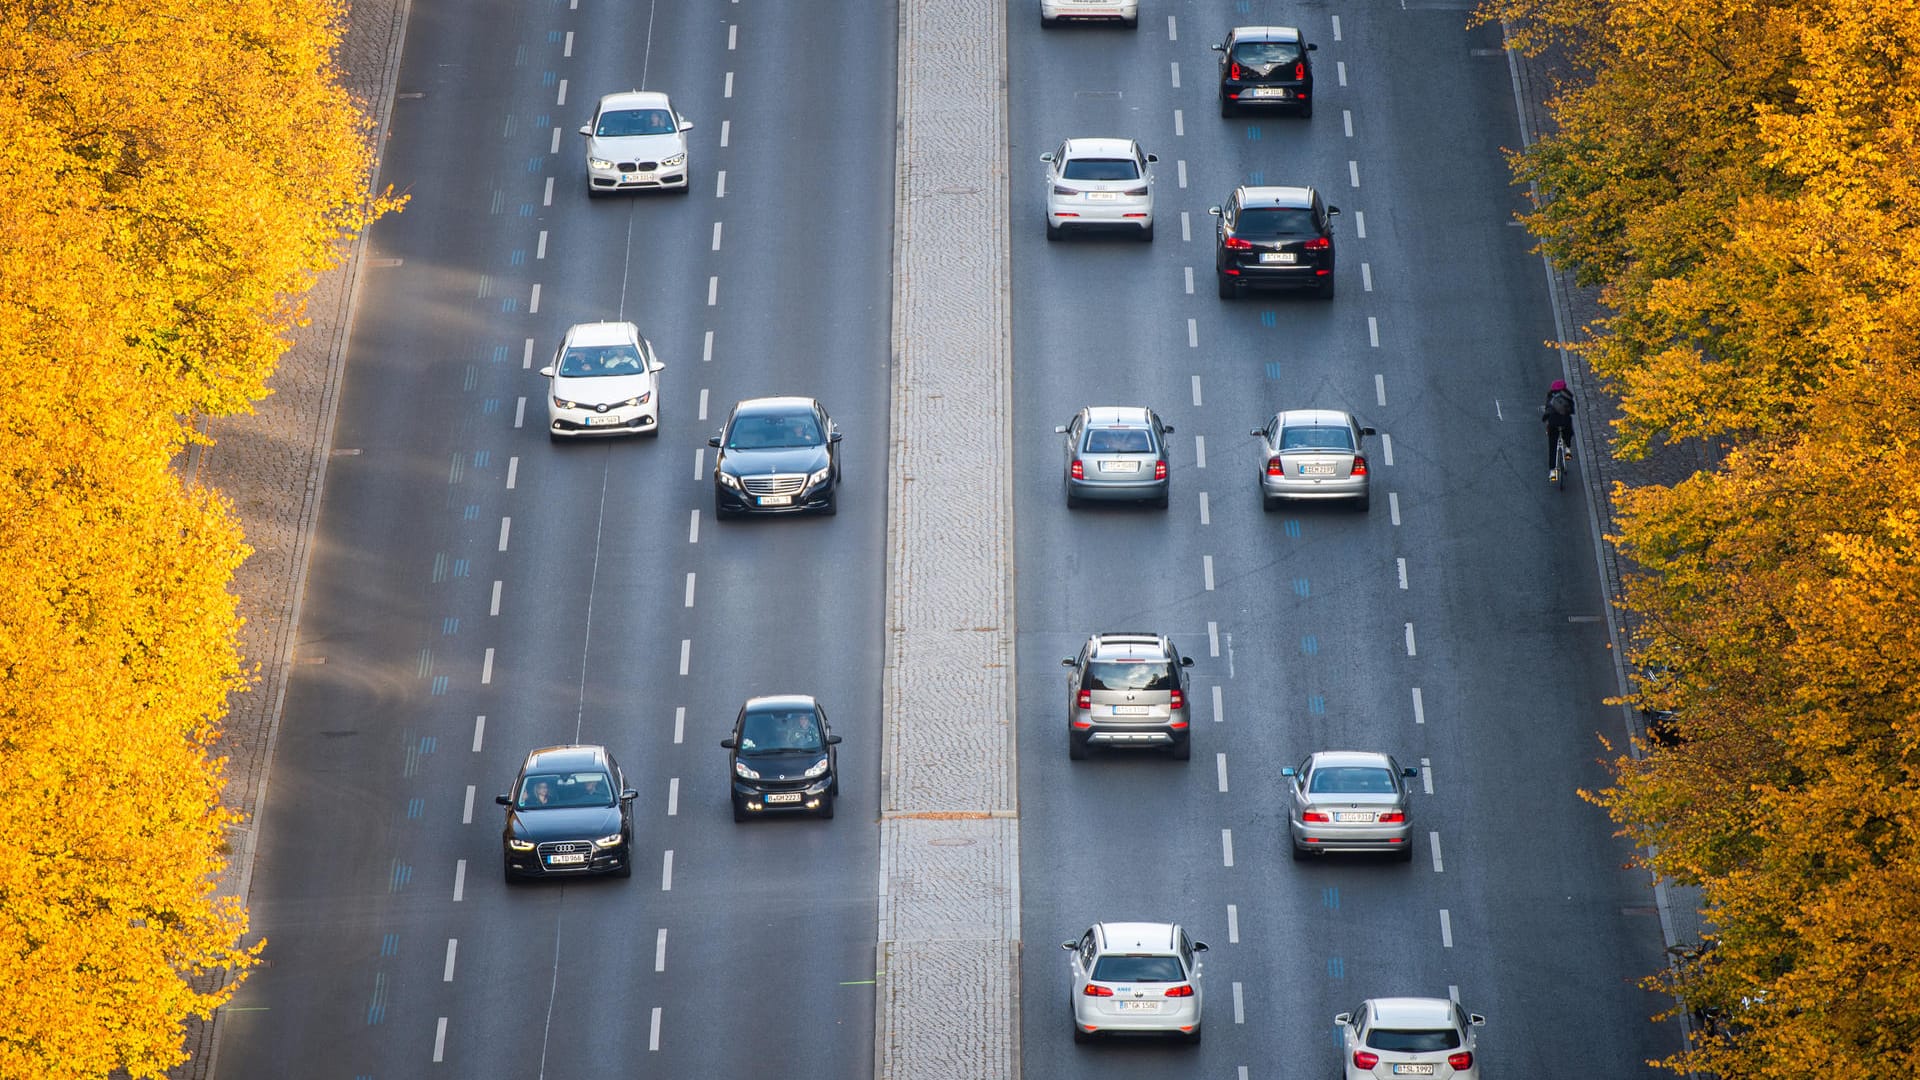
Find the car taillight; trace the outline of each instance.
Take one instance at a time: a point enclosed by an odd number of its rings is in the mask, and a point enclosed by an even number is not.
[[[1469,1050],[1449,1055],[1448,1064],[1455,1070],[1465,1070],[1471,1067],[1473,1063],[1473,1055]]]
[[[1051,189],[1054,195],[1072,196],[1082,194],[1079,190],[1071,187],[1060,185],[1056,185]]]
[[[1232,236],[1225,236],[1222,242],[1223,247],[1230,250],[1250,250],[1253,246],[1251,242]]]
[[[1297,80],[1303,80],[1305,76],[1305,67],[1304,62],[1297,62],[1294,71],[1294,78]]]
[[[1148,194],[1148,189],[1145,185],[1133,188],[1124,189],[1122,193],[1127,196],[1144,196]]]
[[[1276,456],[1268,459],[1266,469],[1267,475],[1272,476],[1279,476],[1284,475],[1284,470],[1280,458]]]
[[[1368,474],[1368,470],[1367,463],[1364,457],[1356,454],[1353,459],[1351,474],[1353,476],[1364,476]]]
[[[1097,997],[1110,997],[1114,996],[1113,990],[1109,988],[1095,984],[1089,983],[1084,988],[1082,992],[1084,996]]]
[[[1182,998],[1194,996],[1194,991],[1190,984],[1183,984],[1171,987],[1166,990],[1165,996],[1171,998],[1180,997]]]
[[[1310,822],[1327,823],[1331,821],[1330,815],[1326,812],[1322,811],[1310,811],[1303,811],[1302,820],[1306,822]]]
[[[1077,695],[1076,708],[1083,710],[1090,710],[1092,705],[1091,700],[1091,695],[1089,690],[1080,690]]]
[[[1380,823],[1401,823],[1406,820],[1406,816],[1404,812],[1400,811],[1390,811],[1380,813],[1375,820]]]
[[[1170,708],[1174,710],[1179,710],[1185,706],[1184,695],[1181,690],[1175,689],[1170,692]]]
[[[1231,62],[1229,70],[1229,78],[1233,80],[1240,80],[1243,76],[1242,67],[1236,62]]]
[[[1084,466],[1081,460],[1075,459],[1071,462],[1070,473],[1072,478],[1078,480],[1084,480]]]
[[[1156,481],[1166,479],[1167,475],[1167,463],[1162,459],[1161,461],[1156,461],[1154,478]]]
[[[1355,1050],[1352,1060],[1355,1067],[1363,1069],[1372,1069],[1379,1063],[1379,1055],[1362,1050]]]
[[[1331,242],[1329,238],[1323,237],[1319,237],[1306,241],[1302,246],[1304,250],[1317,252],[1329,250],[1331,246]]]

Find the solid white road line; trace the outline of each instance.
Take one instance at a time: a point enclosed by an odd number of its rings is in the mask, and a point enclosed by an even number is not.
[[[1223,858],[1223,865],[1229,868],[1233,867],[1233,855],[1231,830],[1222,828],[1221,835]]]
[[[1229,904],[1226,909],[1227,913],[1227,930],[1229,943],[1239,943],[1239,934],[1237,910],[1237,905]]]
[[[664,972],[667,938],[668,932],[666,928],[660,928],[657,933],[654,971],[659,972]]]
[[[472,742],[471,751],[477,753],[482,750],[483,738],[486,718],[483,714],[476,716]]]
[[[1440,909],[1440,919],[1442,943],[1444,948],[1453,948],[1452,933],[1450,922],[1450,914],[1448,909]]]
[[[456,861],[456,871],[452,898],[454,902],[462,902],[464,893],[464,883],[466,872],[467,860],[461,859]]]
[[[490,647],[485,650],[483,661],[483,667],[480,681],[484,685],[490,684],[495,653],[495,648]]]
[[[670,779],[668,794],[667,811],[667,816],[677,816],[677,807],[679,788],[679,781],[677,777]]]
[[[1412,687],[1412,693],[1413,711],[1416,724],[1424,724],[1424,712],[1422,691],[1420,687]]]
[[[661,884],[662,891],[670,891],[672,879],[673,852],[670,848],[663,852]]]
[[[490,616],[498,616],[500,611],[503,584],[501,580],[496,579],[492,586],[490,606],[489,612]]]
[[[1227,760],[1224,752],[1216,753],[1218,791],[1225,794],[1229,791],[1227,771]]]
[[[455,970],[457,947],[457,938],[448,938],[443,970],[443,982],[452,982]]]
[[[1434,872],[1443,872],[1440,840],[1437,830],[1429,833]]]

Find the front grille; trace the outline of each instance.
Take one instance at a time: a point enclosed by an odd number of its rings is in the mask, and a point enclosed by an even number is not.
[[[617,162],[617,168],[623,172],[651,172],[658,168],[658,161],[644,161],[642,162]]]
[[[773,475],[741,478],[746,491],[753,496],[768,496],[797,495],[802,489],[805,479],[804,475]]]
[[[549,855],[577,853],[590,855],[594,851],[593,844],[589,841],[574,841],[551,842],[538,844],[537,852],[544,863]]]

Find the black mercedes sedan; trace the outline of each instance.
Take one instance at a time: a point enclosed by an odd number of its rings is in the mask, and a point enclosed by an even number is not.
[[[744,400],[734,406],[721,433],[709,439],[709,446],[718,449],[713,473],[716,516],[724,518],[744,513],[788,513],[812,511],[825,515],[835,514],[840,471],[839,454],[840,432],[818,401],[800,397],[770,397]]]
[[[504,877],[509,884],[525,878],[602,874],[631,877],[633,833],[630,807],[638,792],[625,786],[624,776],[616,761],[602,746],[566,745],[533,750],[528,754],[510,793],[496,796],[496,802],[507,808],[503,837]]]
[[[832,819],[838,788],[836,747],[842,738],[832,733],[824,710],[813,697],[804,695],[759,696],[749,699],[738,713],[731,736],[720,742],[730,752],[733,815],[736,822],[765,813],[808,812]]]

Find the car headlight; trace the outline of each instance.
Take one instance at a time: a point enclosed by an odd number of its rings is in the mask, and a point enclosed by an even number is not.
[[[722,485],[738,490],[742,487],[737,477],[723,470],[715,472],[716,477]]]
[[[582,408],[580,404],[570,400],[554,397],[552,400],[555,407],[565,410],[570,410]]]
[[[755,780],[760,779],[760,774],[742,762],[736,760],[734,763],[734,770],[737,776],[742,778]]]
[[[810,779],[823,775],[829,767],[829,760],[826,758],[822,758],[804,772],[803,778]]]
[[[810,474],[805,485],[811,487],[815,486],[826,481],[831,471],[831,465],[820,469]]]
[[[508,846],[511,850],[524,852],[534,850],[536,846],[533,842],[524,841],[516,838],[509,838],[507,842]]]
[[[623,841],[623,836],[619,832],[611,835],[594,840],[594,845],[598,848],[610,848],[619,846]]]
[[[646,404],[650,400],[651,393],[650,391],[628,399],[623,404],[626,406],[637,406]]]
[[[663,159],[660,163],[661,166],[669,168],[683,165],[686,160],[686,153],[682,152]]]
[[[589,167],[596,170],[611,170],[614,163],[610,160],[602,159],[590,156],[588,160]]]

